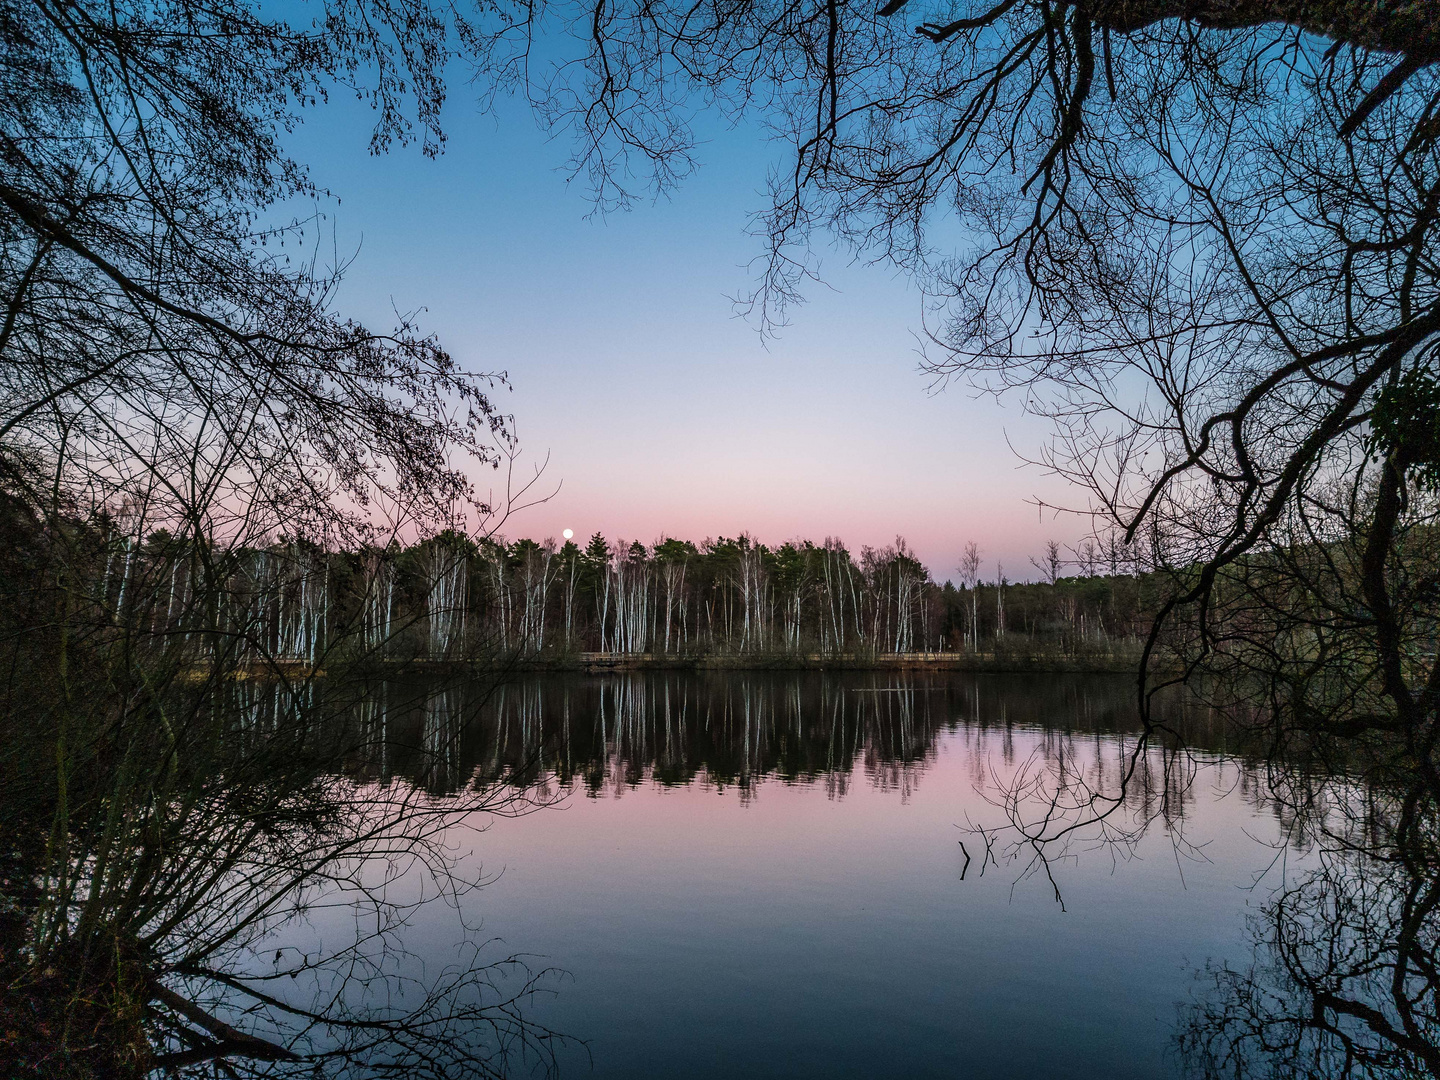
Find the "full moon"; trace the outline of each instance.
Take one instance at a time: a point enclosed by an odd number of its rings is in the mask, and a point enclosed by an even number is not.
[[[573,539],[573,530],[568,528],[563,530],[562,536],[567,540]]]

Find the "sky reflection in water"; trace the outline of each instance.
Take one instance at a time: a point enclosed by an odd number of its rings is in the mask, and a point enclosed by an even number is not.
[[[1062,911],[1043,876],[1017,882],[1019,864],[972,868],[961,882],[963,825],[1003,820],[992,800],[1019,769],[1065,754],[1092,775],[1112,774],[1134,731],[1129,680],[1056,675],[923,678],[657,674],[606,679],[554,678],[519,682],[487,696],[474,687],[428,692],[391,687],[384,722],[436,756],[386,763],[400,771],[425,759],[428,782],[441,789],[468,776],[520,770],[558,801],[528,816],[495,822],[484,834],[457,832],[466,868],[500,876],[467,900],[467,914],[511,951],[568,972],[530,1017],[588,1044],[562,1053],[562,1075],[713,1077],[1156,1077],[1177,1073],[1170,1046],[1178,1005],[1195,991],[1195,971],[1208,960],[1245,961],[1244,920],[1278,882],[1283,865],[1253,891],[1246,888],[1275,858],[1279,823],[1258,801],[1242,766],[1215,762],[1216,736],[1202,715],[1187,720],[1206,766],[1183,794],[1183,833],[1204,857],[1183,857],[1158,824],[1129,859],[1112,850],[1083,850],[1056,871],[1067,909]],[[433,964],[451,959],[445,912],[423,915],[405,943]]]

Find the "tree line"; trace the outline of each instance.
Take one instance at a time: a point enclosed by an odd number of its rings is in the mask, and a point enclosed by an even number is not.
[[[287,215],[328,197],[290,150],[294,129],[338,89],[372,104],[374,152],[413,141],[438,154],[449,71],[466,64],[483,99],[512,88],[575,138],[571,168],[611,207],[667,190],[693,170],[700,112],[759,124],[786,148],[756,223],[764,239],[753,311],[773,325],[816,274],[815,230],[910,277],[928,297],[925,367],[1018,398],[1054,423],[1043,460],[1125,537],[1164,536],[1152,573],[1100,574],[1151,619],[1138,692],[1145,739],[1177,745],[1149,703],[1176,671],[1275,751],[1266,781],[1325,862],[1267,912],[1269,960],[1217,979],[1212,1010],[1191,1034],[1197,1075],[1355,1077],[1439,1074],[1440,671],[1434,647],[1440,581],[1440,6],[1375,0],[1117,0],[659,5],[643,0],[527,5],[324,0],[305,12],[235,0],[0,0],[6,31],[0,62],[0,665],[0,788],[8,830],[0,849],[0,1037],[34,1040],[17,1067],[48,1075],[498,1075],[519,1035],[510,1001],[442,994],[403,1018],[334,993],[304,1001],[305,970],[262,978],[265,935],[369,850],[383,867],[399,849],[444,863],[434,802],[335,782],[348,748],[317,742],[326,696],[276,664],[283,722],[244,729],[225,695],[268,659],[330,660],[354,644],[432,657],[494,639],[511,649],[877,649],[986,646],[1067,627],[1114,637],[1124,620],[1086,597],[1086,573],[1013,587],[966,554],[955,599],[902,558],[803,554],[804,588],[786,578],[778,552],[672,559],[609,549],[604,561],[547,553],[485,557],[441,533],[461,503],[485,517],[473,477],[513,459],[513,427],[488,396],[501,380],[466,368],[410,316],[370,330],[335,307],[344,265],[323,262],[322,214]],[[1095,784],[1057,755],[1049,815],[1013,821],[1012,838],[1038,856],[1123,816],[1143,755]],[[147,529],[93,521],[90,506],[146,505]],[[431,540],[393,550],[372,532],[400,519]],[[559,71],[527,63],[562,39],[582,47]],[[468,1037],[495,1023],[499,1051]]]
[[[592,536],[587,544],[469,535],[452,528],[410,545],[396,541],[332,550],[299,538],[221,548],[159,529],[147,533],[102,514],[79,530],[88,538],[90,592],[104,620],[148,635],[156,646],[197,659],[218,647],[239,664],[298,663],[318,665],[341,651],[351,658],[455,660],[488,656],[559,657],[579,653],[672,656],[856,656],[1044,647],[1072,654],[1137,644],[1157,588],[1131,547],[1088,543],[1063,556],[1059,544],[1049,543],[1039,582],[1009,581],[1002,563],[984,574],[973,542],[959,570],[961,580],[938,582],[902,536],[889,545],[851,550],[838,538],[767,545],[747,534],[695,542],[667,537],[649,545]]]

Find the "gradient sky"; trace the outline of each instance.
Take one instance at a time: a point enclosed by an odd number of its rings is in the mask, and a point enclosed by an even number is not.
[[[753,324],[735,316],[729,297],[746,292],[755,280],[746,266],[762,249],[746,231],[750,213],[762,206],[767,163],[780,154],[752,130],[725,131],[701,148],[702,169],[666,202],[592,219],[583,181],[566,184],[564,140],[549,140],[515,102],[497,116],[482,116],[461,82],[446,109],[447,151],[429,161],[414,146],[377,158],[367,152],[369,109],[343,101],[311,113],[291,144],[317,180],[342,198],[328,209],[340,255],[356,255],[339,299],[342,310],[377,327],[393,323],[392,310],[426,309],[422,320],[470,368],[508,371],[513,389],[497,396],[515,419],[528,463],[550,458],[545,479],[560,492],[504,524],[505,536],[558,537],[562,530],[650,542],[663,535],[699,540],[748,530],[767,543],[837,535],[856,550],[904,535],[939,581],[952,576],[966,540],[979,542],[991,577],[998,557],[1011,580],[1035,576],[1029,561],[1050,537],[1067,543],[1084,531],[1076,520],[1040,516],[1032,499],[1072,504],[1078,496],[1034,467],[1023,467],[1010,445],[1034,452],[1044,440],[1044,424],[958,385],[934,394],[919,366],[920,297],[890,270],[852,266],[841,252],[824,259],[831,288],[815,287],[778,340],[763,343]]]

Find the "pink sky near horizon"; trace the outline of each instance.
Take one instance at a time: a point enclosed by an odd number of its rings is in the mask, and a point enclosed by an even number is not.
[[[759,206],[769,152],[749,132],[723,134],[701,152],[710,160],[668,200],[596,220],[582,192],[557,172],[565,147],[544,140],[525,117],[482,119],[451,99],[448,152],[433,162],[410,150],[375,158],[365,153],[365,117],[340,106],[320,112],[296,137],[295,150],[343,201],[326,206],[325,245],[355,256],[340,296],[340,309],[379,327],[413,310],[466,367],[508,373],[511,389],[496,392],[498,406],[515,416],[526,467],[549,456],[546,480],[559,494],[504,523],[505,537],[558,538],[563,529],[649,543],[664,535],[694,540],[749,532],[767,544],[837,535],[855,551],[905,537],[939,582],[953,576],[966,541],[979,543],[990,578],[999,559],[1011,581],[1032,577],[1047,540],[1074,543],[1088,530],[1084,519],[1038,514],[1035,498],[1055,506],[1083,503],[1083,496],[1034,467],[1022,467],[1017,451],[1037,455],[1047,434],[1043,422],[958,384],[936,393],[920,365],[921,298],[912,284],[886,268],[853,265],[843,252],[826,256],[827,286],[815,286],[779,337],[766,343],[728,299],[751,288],[760,241],[746,234],[750,213]],[[477,475],[482,491],[501,477]]]

